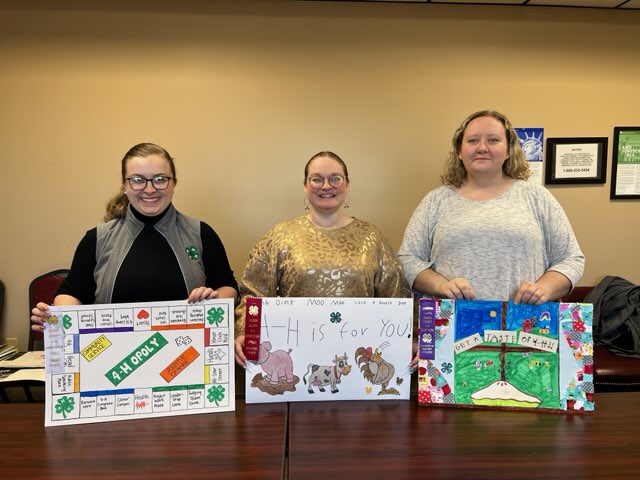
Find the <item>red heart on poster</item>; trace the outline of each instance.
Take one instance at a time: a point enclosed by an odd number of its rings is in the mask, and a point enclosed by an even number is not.
[[[150,315],[149,314],[146,310],[143,309],[138,312],[137,317],[139,319],[148,319]]]

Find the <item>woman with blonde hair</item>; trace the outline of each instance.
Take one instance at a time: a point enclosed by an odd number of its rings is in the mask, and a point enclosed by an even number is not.
[[[442,177],[443,185],[427,194],[415,210],[406,229],[399,255],[408,282],[418,294],[444,298],[499,300],[513,300],[517,303],[540,304],[549,301],[557,301],[577,284],[584,270],[584,258],[568,219],[561,206],[545,187],[527,182],[529,170],[516,133],[508,119],[497,111],[483,110],[468,116],[455,133]]]

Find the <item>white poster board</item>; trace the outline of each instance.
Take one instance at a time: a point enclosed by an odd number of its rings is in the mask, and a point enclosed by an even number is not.
[[[245,336],[245,347],[255,347],[258,359],[247,363],[246,382],[246,403],[302,401],[353,400],[409,400],[411,377],[409,366],[412,354],[413,308],[412,299],[384,298],[252,298],[247,303],[247,332],[253,331],[257,334]]]
[[[232,299],[217,299],[193,304],[182,301],[50,307],[51,316],[45,326],[45,369],[46,375],[45,426],[52,426],[202,413],[210,413],[235,410],[235,388],[233,342],[234,307]]]

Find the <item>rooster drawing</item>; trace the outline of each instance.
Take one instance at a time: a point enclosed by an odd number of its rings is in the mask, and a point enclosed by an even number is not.
[[[365,379],[374,385],[380,385],[381,389],[378,395],[401,395],[394,387],[388,388],[388,384],[394,378],[395,370],[394,365],[388,362],[383,359],[381,351],[385,348],[390,345],[387,341],[374,350],[370,347],[360,347],[356,349],[354,356],[362,374]]]

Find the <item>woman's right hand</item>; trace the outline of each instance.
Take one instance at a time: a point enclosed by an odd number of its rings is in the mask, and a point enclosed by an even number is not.
[[[457,277],[450,280],[446,279],[438,285],[438,290],[439,296],[443,298],[458,299],[473,300],[476,298],[474,290],[470,283],[465,278]]]
[[[36,307],[32,309],[31,316],[31,320],[33,323],[31,327],[33,331],[43,331],[44,327],[43,325],[46,320],[50,315],[49,310],[49,305],[43,302],[38,302]]]
[[[235,358],[237,363],[244,368],[246,368],[246,362],[247,360],[244,351],[245,335],[240,335],[235,338]]]

